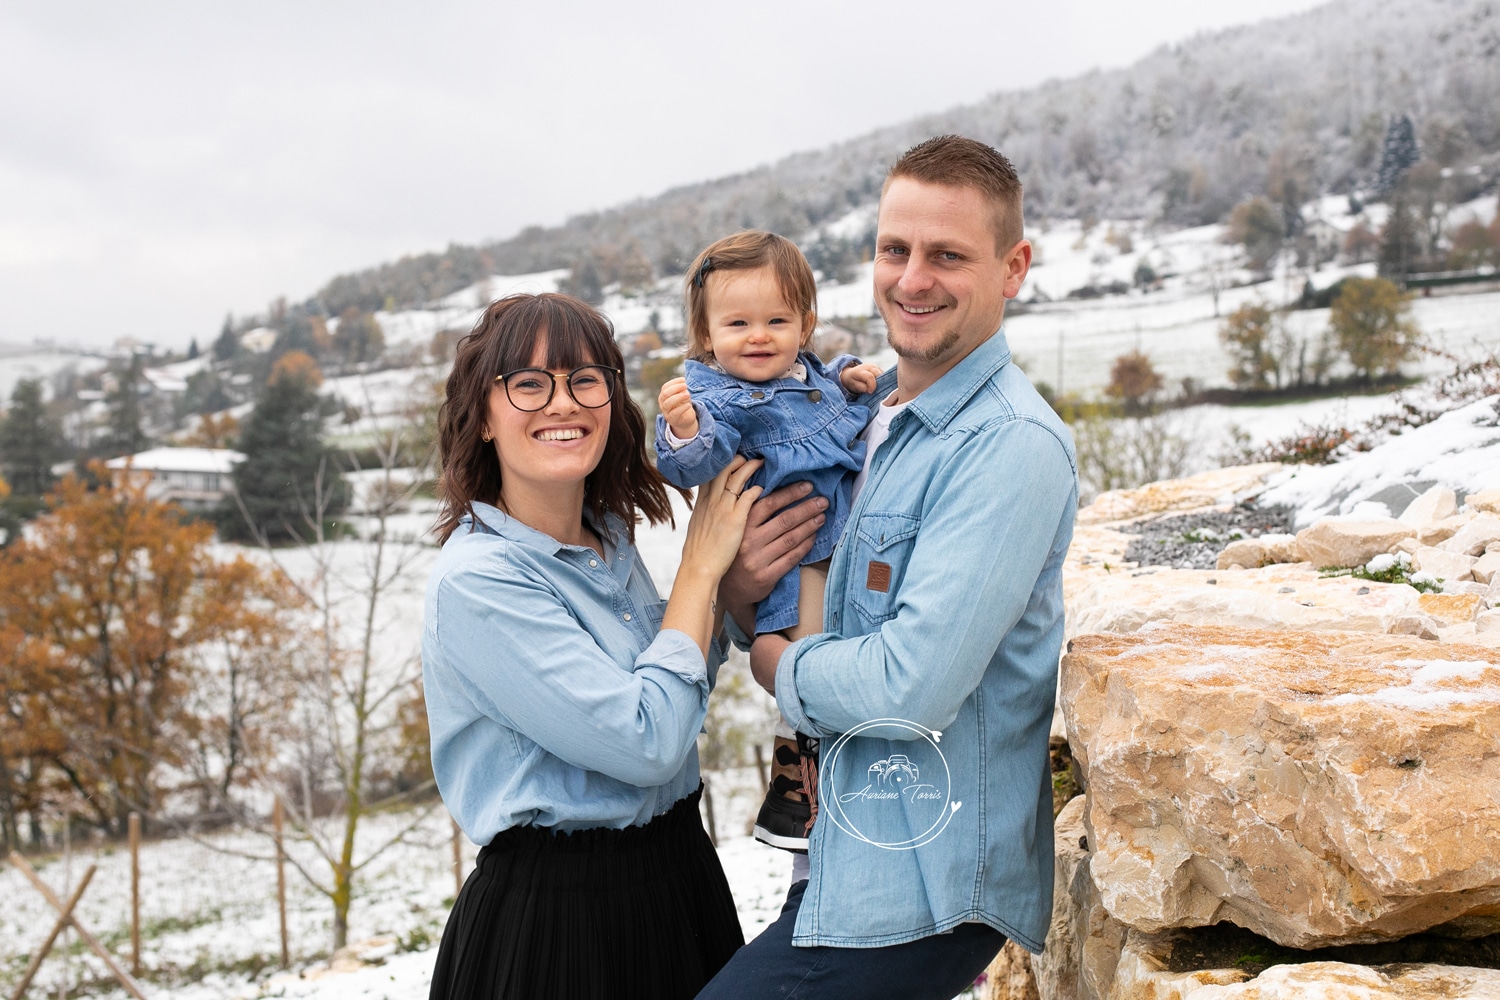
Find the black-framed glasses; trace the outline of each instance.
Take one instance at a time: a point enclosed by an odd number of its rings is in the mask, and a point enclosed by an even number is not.
[[[522,411],[532,412],[544,409],[551,402],[558,381],[565,382],[572,399],[584,408],[597,408],[607,405],[612,398],[618,378],[623,374],[619,369],[600,365],[583,365],[565,374],[558,374],[539,368],[522,368],[495,377],[496,382],[502,384],[512,405]]]

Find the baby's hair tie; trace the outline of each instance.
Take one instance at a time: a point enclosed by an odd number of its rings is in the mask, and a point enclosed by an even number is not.
[[[702,289],[707,275],[713,270],[714,264],[714,260],[711,256],[705,258],[700,265],[694,277],[693,282],[695,288]]]

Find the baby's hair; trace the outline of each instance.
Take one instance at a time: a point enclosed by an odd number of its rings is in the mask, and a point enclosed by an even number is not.
[[[716,241],[700,253],[688,270],[685,285],[685,294],[688,305],[689,357],[700,360],[713,356],[708,328],[707,279],[713,273],[771,267],[786,306],[802,316],[805,331],[800,347],[807,348],[816,325],[816,284],[811,267],[795,244],[781,236],[763,231],[745,230]]]

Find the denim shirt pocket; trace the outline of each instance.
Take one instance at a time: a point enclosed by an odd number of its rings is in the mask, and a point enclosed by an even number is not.
[[[850,587],[853,603],[868,626],[877,625],[893,617],[896,610],[896,597],[922,521],[918,515],[903,513],[867,512],[859,518],[855,539]]]

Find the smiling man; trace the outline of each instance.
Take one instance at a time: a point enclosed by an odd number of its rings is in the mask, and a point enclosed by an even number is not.
[[[966,138],[943,135],[908,150],[890,170],[880,202],[874,292],[899,361],[868,400],[874,411],[852,510],[828,574],[824,633],[792,642],[769,634],[752,646],[752,669],[796,730],[822,738],[820,803],[805,870],[797,870],[781,917],[733,958],[700,997],[951,997],[972,982],[1008,938],[1039,952],[1050,920],[1053,861],[1048,741],[1063,628],[1061,573],[1078,501],[1072,436],[1012,362],[1002,327],[1006,302],[1018,294],[1031,264],[1031,246],[1023,237],[1021,185],[1010,163],[991,147]],[[748,531],[742,552],[781,553],[798,534],[790,525],[816,512],[793,509]],[[898,759],[922,780],[923,794],[867,795],[869,768]],[[742,579],[756,576],[756,587],[729,582],[726,600],[737,622],[746,620],[735,602],[765,584],[746,557]]]

